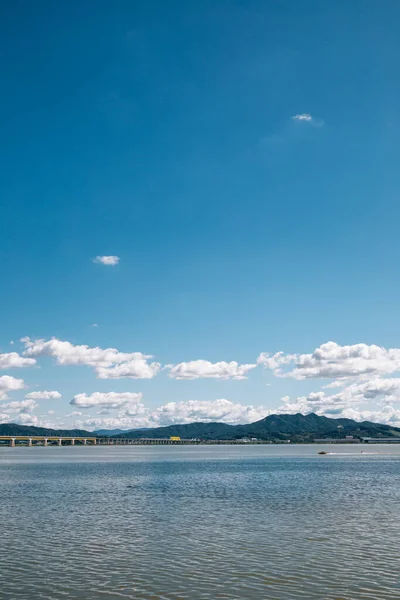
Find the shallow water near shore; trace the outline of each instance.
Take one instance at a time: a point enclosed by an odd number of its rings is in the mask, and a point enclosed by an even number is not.
[[[2,528],[2,550],[0,554],[1,596],[4,600],[65,599],[87,600],[96,599],[277,599],[348,600],[400,598],[400,560],[396,545],[400,530],[400,445],[325,446],[256,445],[252,446],[76,447],[0,448],[0,513]],[[321,449],[332,453],[322,456],[317,454]]]

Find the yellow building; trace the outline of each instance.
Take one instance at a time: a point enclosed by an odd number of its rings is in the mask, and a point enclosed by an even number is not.
[[[182,439],[178,436],[171,436],[170,439],[172,441],[179,441]]]

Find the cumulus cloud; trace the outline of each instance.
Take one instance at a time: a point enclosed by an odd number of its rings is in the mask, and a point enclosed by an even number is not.
[[[334,342],[327,342],[309,353],[287,354],[281,351],[271,354],[264,352],[259,355],[256,364],[240,364],[236,362],[197,360],[167,366],[170,379],[193,380],[201,378],[222,379],[245,379],[250,371],[260,365],[270,370],[277,377],[301,381],[321,379],[328,380],[321,390],[292,398],[284,397],[280,406],[271,411],[262,407],[247,406],[222,399],[207,401],[191,400],[184,402],[170,402],[155,409],[149,409],[142,404],[142,394],[130,392],[96,392],[92,394],[77,394],[70,403],[79,409],[67,416],[79,416],[82,409],[96,408],[102,419],[89,417],[81,425],[87,427],[108,427],[125,429],[202,421],[221,421],[229,423],[246,423],[255,421],[271,413],[315,413],[328,416],[345,416],[356,415],[378,421],[396,423],[398,409],[393,406],[400,401],[400,378],[393,375],[400,370],[400,349],[395,348],[389,349],[376,345],[358,344],[342,346]],[[8,367],[19,360],[36,362],[38,356],[51,356],[60,365],[85,365],[93,368],[98,378],[112,380],[121,378],[152,379],[162,367],[159,363],[151,362],[152,356],[136,352],[121,352],[114,348],[105,348],[77,345],[54,338],[49,340],[24,338],[25,349],[21,357],[16,353],[6,354]],[[8,400],[7,392],[24,388],[24,381],[8,376],[0,377],[0,400]],[[55,399],[61,396],[58,391],[45,391],[26,393],[25,400]],[[29,412],[34,408],[11,406],[4,410],[4,414],[14,411],[17,415]]]
[[[324,416],[336,418],[345,418],[352,419],[359,422],[365,421],[369,421],[391,425],[396,427],[400,427],[400,410],[390,405],[384,405],[378,406],[372,409],[360,407],[361,399],[360,397],[353,398],[354,405],[349,399],[325,396],[322,392],[318,392],[305,397],[299,397],[293,403],[287,396],[282,399],[284,403],[276,412],[280,414],[294,414],[298,413],[307,414],[314,413],[320,416]]]
[[[63,341],[56,338],[47,341],[43,339],[32,340],[28,337],[21,340],[25,345],[25,350],[24,355],[29,356],[51,356],[56,358],[58,364],[63,365],[87,365],[95,367],[100,366],[109,366],[114,363],[123,362],[131,358],[130,353],[122,353],[113,348],[104,349],[97,347],[90,347],[86,345],[75,345],[67,341]]]
[[[0,400],[8,399],[8,392],[10,392],[23,389],[25,387],[23,379],[17,379],[11,376],[5,375],[0,377]]]
[[[116,392],[95,392],[94,394],[88,395],[84,393],[78,394],[71,400],[70,404],[81,408],[104,407],[114,409],[119,409],[121,408],[128,409],[141,402],[142,394],[129,392],[122,393]]]
[[[227,379],[246,379],[248,371],[255,368],[257,364],[245,364],[241,365],[234,361],[228,363],[223,361],[215,363],[212,363],[206,360],[196,360],[188,362],[183,362],[170,367],[169,377],[175,379],[193,379],[204,378]]]
[[[400,367],[400,349],[387,349],[374,345],[360,344],[341,346],[333,341],[322,345],[311,354],[303,354],[298,356],[295,368],[289,375],[295,379],[314,378],[343,378],[356,377],[361,375],[382,374],[388,374],[397,371]]]
[[[198,422],[223,422],[231,424],[250,423],[263,418],[272,412],[264,407],[247,406],[239,403],[235,403],[225,399],[216,399],[218,400],[204,401],[192,400],[184,402],[170,402],[153,410],[147,409],[139,402],[127,407],[121,406],[122,409],[116,417],[102,418],[90,418],[79,422],[82,427],[90,429],[102,428],[111,429],[115,428],[128,429],[165,426],[175,424]]]
[[[39,417],[31,412],[37,407],[37,404],[31,400],[26,401],[12,402],[0,406],[0,411],[6,406],[6,412],[0,414],[0,423],[14,423],[29,426],[37,426],[54,429],[60,426],[57,423],[49,420],[47,416]],[[54,411],[49,411],[48,415],[54,414]]]
[[[160,364],[155,362],[149,363],[152,356],[136,352],[131,353],[121,352],[114,348],[103,349],[99,347],[90,347],[86,345],[75,345],[68,341],[64,341],[54,338],[48,340],[40,339],[32,340],[27,337],[21,340],[25,345],[24,355],[29,357],[48,356],[54,357],[59,365],[86,365],[94,368],[98,378],[105,379],[115,379],[125,377],[140,379],[152,379],[160,369]]]
[[[400,427],[400,410],[391,406],[383,406],[382,408],[371,410],[359,410],[351,407],[343,410],[341,417],[353,419],[360,422],[365,421],[369,421],[386,424],[395,427]]]
[[[37,391],[26,394],[25,397],[27,399],[32,399],[37,400],[44,399],[48,400],[49,399],[57,399],[61,398],[61,393],[57,391],[49,391],[45,390],[43,391]]]
[[[32,358],[28,358],[21,356],[15,352],[0,354],[0,369],[18,368],[34,366],[36,364],[36,360]]]
[[[126,430],[149,427],[153,425],[145,418],[137,417],[117,416],[119,417],[99,418],[93,417],[76,422],[76,426],[90,431],[100,429],[117,429]]]
[[[280,375],[282,365],[287,365],[296,360],[296,354],[289,354],[285,355],[282,351],[276,353],[271,356],[270,354],[265,352],[261,353],[257,359],[257,365],[262,365],[266,368],[270,369],[274,371],[276,375]]]
[[[362,400],[374,400],[386,404],[399,401],[400,399],[400,378],[376,378],[362,383],[350,385],[341,392],[342,395]]]
[[[98,264],[102,264],[106,266],[115,266],[120,262],[120,258],[117,256],[113,255],[109,255],[107,256],[96,256],[96,257],[93,261],[93,262]]]
[[[55,426],[51,423],[44,423],[40,422],[37,416],[33,414],[26,412],[21,412],[17,417],[12,419],[14,423],[27,426],[35,426],[52,427]]]
[[[250,423],[265,417],[270,411],[262,407],[247,406],[224,399],[218,399],[210,401],[202,401],[194,400],[178,402],[170,402],[160,407],[151,413],[152,419],[160,425],[167,425],[177,423],[206,422],[211,422],[215,421],[233,424],[246,423]]]
[[[363,382],[352,383],[339,392],[332,394],[327,394],[323,391],[313,392],[305,396],[301,396],[292,401],[288,396],[282,398],[283,404],[277,409],[278,413],[296,414],[297,413],[308,414],[313,412],[321,416],[338,416],[352,418],[351,414],[360,415],[360,418],[375,420],[379,422],[387,422],[381,420],[380,414],[388,414],[387,406],[393,409],[392,413],[397,414],[397,409],[393,408],[392,404],[400,401],[400,378],[377,378]],[[372,400],[380,405],[379,410],[361,409],[356,407],[367,404]],[[374,414],[374,419],[370,416]]]
[[[323,386],[324,389],[330,389],[339,388],[344,386],[348,380],[344,379],[337,379],[339,380],[334,380]]]
[[[152,358],[148,355],[144,355],[140,353],[132,353],[136,355],[132,360],[110,367],[97,367],[96,371],[98,379],[117,379],[122,378],[145,379],[152,379],[160,369],[160,363],[149,363],[147,359]]]
[[[400,349],[388,349],[375,345],[367,345],[362,343],[353,345],[341,346],[334,342],[328,342],[316,349],[310,354],[291,354],[285,355],[282,351],[271,356],[267,353],[262,353],[258,359],[258,363],[273,370],[274,374],[279,377],[290,377],[298,380],[315,378],[346,379],[379,374],[390,374],[400,370]],[[285,370],[281,367],[289,364],[293,362],[295,367],[291,370]]]
[[[293,401],[291,401],[290,397],[286,396],[282,398],[283,403],[276,412],[279,414],[298,414],[296,413],[307,414],[314,413],[320,416],[338,416],[350,404],[343,397],[333,395],[328,397],[324,392],[313,392],[308,395],[298,397]]]
[[[33,411],[38,405],[34,400],[28,400],[16,401],[12,401],[1,405],[1,409],[8,409],[8,411],[18,413],[25,413]]]
[[[91,417],[79,422],[79,426],[89,429],[104,428],[113,428],[128,429],[163,426],[196,422],[223,422],[231,424],[251,423],[272,414],[293,414],[297,413],[308,414],[312,412],[322,416],[351,418],[357,420],[369,420],[400,426],[400,409],[394,408],[393,404],[400,401],[400,378],[374,378],[367,381],[353,382],[334,393],[327,394],[324,390],[314,392],[292,399],[287,396],[282,398],[282,403],[278,408],[268,409],[262,406],[245,405],[225,399],[208,400],[193,400],[177,402],[169,402],[155,409],[146,408],[141,402],[142,398],[141,394],[123,393],[96,393],[89,396],[80,393],[71,403],[83,408],[99,407],[98,415],[108,415],[110,411],[117,410],[119,414],[107,418]],[[364,406],[371,401],[379,404],[372,409]]]

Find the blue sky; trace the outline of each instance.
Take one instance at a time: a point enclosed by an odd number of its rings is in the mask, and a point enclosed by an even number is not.
[[[151,378],[99,378],[91,357],[83,364],[59,365],[63,351],[36,349],[35,364],[16,367],[17,358],[4,358],[0,376],[23,379],[25,388],[11,389],[11,379],[3,379],[2,419],[94,427],[98,423],[128,427],[147,422],[203,418],[244,420],[276,410],[319,410],[321,414],[367,416],[400,423],[396,393],[397,355],[377,354],[371,347],[398,348],[399,181],[398,158],[400,80],[398,73],[400,5],[395,1],[238,1],[104,2],[17,2],[3,6],[0,13],[2,63],[0,256],[2,289],[0,300],[2,354],[30,352],[20,338],[67,341],[71,344],[152,355],[160,366]],[[245,373],[246,379],[235,379],[231,372],[194,365],[204,375],[177,380],[168,366],[200,360],[254,365],[262,352],[296,356],[280,373],[263,363]],[[339,347],[311,360],[342,364],[344,351],[356,364],[339,376],[289,375],[306,356],[330,340]],[[116,401],[114,396],[96,396],[91,408],[70,407],[75,396],[113,393],[143,394]],[[37,399],[37,405],[9,405],[41,390],[59,391],[61,399]],[[323,386],[335,381],[345,396],[330,398]],[[96,256],[118,256],[115,266],[92,262]],[[355,387],[373,381],[380,393]],[[170,416],[160,417],[160,407],[172,402],[178,403],[166,411]],[[219,398],[235,405],[216,405]],[[316,401],[308,394],[326,394]]]

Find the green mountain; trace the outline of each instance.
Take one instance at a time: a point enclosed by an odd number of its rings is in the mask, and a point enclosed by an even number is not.
[[[27,426],[10,423],[0,424],[0,436],[9,436],[13,435],[18,436],[24,436],[28,435],[37,436],[49,436],[82,437],[86,436],[91,437],[96,437],[95,433],[77,429],[69,430],[51,429],[33,426]]]
[[[342,438],[349,434],[355,437],[385,437],[400,436],[400,429],[386,425],[374,423],[367,421],[360,423],[350,419],[334,419],[314,414],[304,415],[299,413],[294,415],[271,415],[252,424],[235,426],[222,423],[195,423],[154,428],[145,431],[137,430],[128,431],[118,435],[117,437],[133,438],[168,438],[173,435],[188,439],[197,438],[208,440],[233,440],[245,437],[268,441],[284,441],[289,439],[293,442],[303,442],[312,441],[316,438]]]
[[[251,424],[235,426],[217,422],[211,423],[193,423],[146,429],[138,429],[122,432],[116,435],[111,432],[90,432],[83,430],[57,430],[13,424],[0,424],[0,435],[56,435],[68,437],[77,436],[92,436],[110,435],[114,437],[135,439],[142,438],[168,438],[172,436],[178,436],[184,439],[221,440],[234,440],[244,438],[256,438],[260,440],[276,442],[289,440],[293,442],[311,442],[316,438],[342,438],[349,434],[355,437],[400,437],[400,428],[365,421],[360,423],[350,419],[336,419],[320,416],[315,414],[303,415],[299,413],[294,415],[272,415]]]

